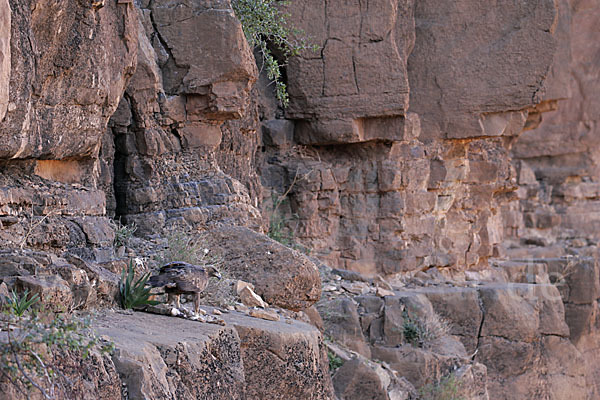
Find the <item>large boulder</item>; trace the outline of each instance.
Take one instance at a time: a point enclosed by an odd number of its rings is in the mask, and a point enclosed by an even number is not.
[[[413,386],[404,379],[399,379],[394,372],[378,363],[372,362],[361,357],[357,357],[345,362],[337,371],[333,377],[333,383],[336,393],[340,400],[361,400],[365,399],[380,400],[403,400],[411,398],[415,395],[415,390]]]
[[[319,330],[307,324],[289,320],[284,321],[265,321],[264,319],[248,318],[236,313],[225,317],[228,323],[233,325],[239,336],[245,379],[245,391],[248,399],[289,399],[298,398],[316,400],[333,399],[333,389],[329,375],[327,354]]]
[[[152,14],[153,26],[161,40],[160,44],[155,40],[155,50],[163,50],[162,58],[168,53],[168,60],[162,64],[165,91],[170,94],[188,94],[187,103],[184,98],[185,109],[189,119],[221,119],[240,118],[244,112],[249,100],[248,95],[257,75],[255,62],[239,22],[234,14],[229,1],[223,0],[198,1],[182,0],[160,0],[151,3],[150,9]]]
[[[174,398],[187,399],[200,398],[223,399],[243,399],[245,381],[240,351],[239,337],[234,329],[205,324],[189,322],[178,318],[137,313],[131,315],[107,313],[95,323],[95,330],[115,343],[115,350],[112,359],[129,397],[139,399],[167,399]],[[147,336],[149,327],[151,327],[152,336]]]
[[[307,51],[291,60],[288,69],[290,104],[286,114],[291,118],[302,120],[295,131],[296,139],[305,144],[348,143],[362,142],[382,138],[403,138],[406,121],[403,117],[408,107],[409,90],[407,67],[407,59],[414,42],[413,0],[391,1],[352,1],[334,0],[328,4],[317,0],[290,3],[290,12],[296,19],[297,23],[310,37],[312,42],[319,46],[321,53]],[[386,130],[381,128],[387,121],[393,124]],[[399,117],[390,119],[381,117]]]
[[[67,283],[61,277],[54,275],[46,276],[27,276],[17,277],[16,282],[16,287],[19,292],[27,291],[38,295],[40,302],[52,310],[67,311],[72,307],[73,301],[71,289]]]
[[[64,348],[46,355],[45,362],[52,365],[54,370],[54,388],[45,380],[38,380],[38,384],[48,393],[53,393],[53,399],[91,399],[114,400],[122,399],[122,388],[119,375],[109,356],[93,349],[85,359],[76,352]],[[0,380],[0,400],[22,400],[49,398],[43,396],[40,391],[32,386],[28,388],[24,387],[20,389],[7,379],[8,375],[1,375]]]
[[[256,181],[254,164],[240,169],[239,159],[243,157],[232,148],[256,137],[257,122],[250,94],[258,73],[254,57],[229,0],[160,0],[138,4],[139,25],[137,41],[137,68],[110,123],[106,142],[114,142],[114,155],[103,160],[105,190],[109,195],[108,212],[118,214],[129,224],[136,223],[138,235],[151,235],[174,224],[194,227],[217,221],[255,227],[260,226],[260,216],[245,186],[232,176]],[[235,172],[221,170],[215,163],[215,156],[233,160]],[[233,135],[233,147],[218,151],[225,134]],[[253,154],[257,146],[248,146],[246,150]],[[245,160],[254,160],[253,155],[243,156]],[[240,134],[243,130],[253,131],[250,135]],[[236,119],[236,126],[228,124]]]
[[[321,291],[321,283],[318,268],[307,257],[263,235],[243,227],[224,226],[210,231],[207,237],[207,244],[223,257],[224,269],[230,278],[235,278],[254,284],[256,293],[270,304],[297,311],[308,308],[320,299]]]
[[[325,331],[334,340],[345,346],[349,349],[369,358],[371,357],[371,352],[361,328],[361,322],[355,302],[348,298],[340,297],[332,300],[319,302],[317,308],[323,319]]]

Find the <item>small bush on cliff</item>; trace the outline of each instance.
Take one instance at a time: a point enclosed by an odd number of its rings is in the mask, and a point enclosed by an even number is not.
[[[327,351],[329,363],[329,370],[331,375],[333,375],[337,369],[339,369],[343,364],[344,363],[342,359],[337,355],[330,350]]]
[[[288,4],[290,2],[277,0],[233,0],[232,5],[236,15],[241,23],[246,37],[251,47],[257,48],[262,57],[262,65],[266,70],[267,76],[275,86],[276,96],[283,106],[287,107],[289,100],[287,89],[282,76],[282,70],[290,56],[298,55],[301,51],[308,49],[315,50],[319,47],[310,45],[303,37],[304,33],[289,24],[289,14],[280,11],[280,7]],[[273,46],[280,57],[279,62],[275,57],[271,49]]]
[[[423,400],[466,400],[460,393],[461,387],[461,383],[454,374],[449,374],[440,379],[438,382],[433,383],[423,386],[419,391],[419,398]]]
[[[133,236],[137,229],[137,227],[135,224],[127,225],[122,224],[120,219],[112,222],[112,226],[115,234],[114,245],[117,247],[124,246],[128,245],[130,240]]]
[[[403,323],[403,335],[406,341],[411,344],[418,347],[427,348],[434,342],[444,336],[449,334],[450,326],[447,321],[436,314],[428,315],[424,317],[418,317],[415,313],[405,310],[403,313],[404,322]]]
[[[205,251],[200,244],[194,242],[192,238],[181,232],[179,232],[170,234],[167,238],[167,247],[156,257],[156,261],[161,265],[176,261],[186,262],[192,264],[197,264],[203,258]]]
[[[276,200],[274,195],[274,199],[273,202],[274,204],[269,221],[269,229],[267,235],[272,239],[288,247],[293,247],[295,244],[295,237],[293,232],[289,230],[288,226],[289,218],[285,218],[278,208],[289,200],[284,197],[277,198]],[[292,219],[295,217],[293,214]]]
[[[270,209],[269,229],[267,233],[268,237],[284,245],[307,255],[310,255],[310,249],[298,243],[296,240],[294,231],[290,229],[290,222],[293,220],[298,220],[298,214],[292,214],[291,218],[286,218],[279,208],[283,205],[289,205],[289,200],[288,196],[299,178],[298,171],[296,173],[292,182],[284,194],[278,196],[274,193],[272,193],[272,200],[273,206],[271,210]]]
[[[89,319],[65,314],[56,314],[42,310],[29,309],[35,296],[30,298],[26,295],[15,295],[20,305],[18,309],[14,307],[15,303],[11,303],[9,298],[0,315],[0,325],[2,333],[0,340],[0,381],[4,384],[9,384],[24,397],[28,398],[32,395],[31,390],[39,391],[43,399],[57,399],[57,392],[66,392],[71,383],[64,373],[61,360],[65,357],[77,360],[86,359],[92,351],[109,352],[114,348],[112,343],[102,344],[91,329]]]

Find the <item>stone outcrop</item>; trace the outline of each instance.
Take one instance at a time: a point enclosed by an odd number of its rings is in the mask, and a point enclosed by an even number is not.
[[[543,102],[537,107],[545,113],[532,121],[512,148],[513,163],[518,175],[517,201],[507,204],[502,211],[506,240],[506,256],[515,259],[530,259],[547,267],[552,281],[558,283],[564,301],[566,320],[570,330],[570,339],[581,353],[580,365],[585,366],[587,385],[598,395],[598,373],[591,366],[597,356],[598,338],[596,330],[596,313],[598,294],[597,261],[598,228],[597,207],[598,164],[597,159],[598,79],[600,72],[598,61],[598,44],[588,38],[598,33],[599,9],[593,2],[574,2],[560,1],[557,30],[558,48],[547,83],[548,89]],[[556,387],[557,393],[570,397]]]
[[[108,356],[94,351],[84,360],[76,356],[67,349],[53,353],[51,363],[58,366],[56,373],[62,374],[70,384],[66,385],[56,385],[53,389],[54,398],[92,398],[117,400],[122,398],[122,389],[118,372]],[[44,399],[39,391],[31,391],[27,397],[8,382],[4,375],[0,380],[0,400]],[[51,393],[46,386],[47,394]]]
[[[333,391],[329,377],[327,359],[320,332],[309,325],[296,321],[267,322],[235,312],[225,315],[226,325],[222,326],[145,313],[121,312],[108,311],[94,320],[92,326],[102,339],[114,343],[115,350],[110,355],[93,352],[89,358],[82,361],[67,351],[55,355],[63,373],[73,382],[67,387],[57,387],[56,394],[62,398],[135,399],[273,399],[282,398],[333,399]],[[18,399],[27,398],[23,393],[16,391],[3,377],[0,383],[2,399]],[[32,391],[33,399],[38,394]]]
[[[529,275],[513,273],[511,280],[498,273],[494,281],[447,281],[434,274],[425,274],[417,285],[417,277],[404,282],[393,282],[394,290],[391,295],[378,296],[376,288],[368,285],[364,294],[354,295],[346,290],[345,279],[335,280],[335,271],[325,273],[327,291],[318,306],[324,321],[324,331],[338,345],[359,355],[347,360],[353,366],[351,375],[347,368],[340,369],[341,376],[334,375],[334,386],[339,396],[348,396],[349,390],[360,390],[352,374],[359,374],[371,385],[381,385],[385,380],[375,379],[364,356],[380,362],[406,379],[422,393],[430,385],[453,375],[457,386],[467,390],[466,398],[498,398],[509,399],[532,398],[593,398],[597,395],[592,372],[586,371],[587,355],[579,344],[584,330],[589,342],[592,315],[573,308],[574,301],[596,302],[597,289],[580,287],[574,288],[573,293],[581,293],[581,300],[569,299],[571,285],[557,286],[547,283],[520,282]],[[572,282],[598,282],[595,278],[579,279],[584,274],[594,274],[599,267],[588,259],[557,260],[538,269],[540,275],[558,276],[568,269],[572,273],[565,278]],[[468,379],[458,373],[462,368],[474,370]],[[373,393],[381,393],[383,389],[375,387],[368,389]],[[560,386],[569,388],[569,395],[562,390]],[[388,399],[384,393],[380,398]]]
[[[413,1],[369,1],[365,3],[336,1],[326,3],[318,1],[292,2],[289,12],[298,22],[298,28],[303,29],[319,48],[321,53],[305,51],[301,56],[293,59],[289,67],[290,108],[285,112],[289,118],[299,120],[295,138],[299,143],[308,144],[354,143],[378,139],[393,140],[402,135],[405,113],[408,107],[409,88],[406,62],[414,41]],[[388,131],[377,128],[386,121],[386,117],[395,117],[392,122],[397,125]]]
[[[416,42],[409,59],[409,79],[411,87],[410,109],[421,116],[423,131],[422,139],[446,138],[451,139],[462,139],[484,137],[514,136],[519,134],[527,117],[526,109],[540,101],[544,82],[553,59],[557,41],[554,33],[558,17],[553,0],[536,1],[522,4],[517,1],[508,1],[489,7],[483,7],[478,1],[462,0],[441,6],[436,1],[419,1],[415,8],[416,30]]]
[[[114,189],[114,200],[109,198],[109,213],[115,213],[129,223],[136,223],[142,233],[149,234],[172,224],[195,226],[221,220],[255,227],[260,227],[260,218],[249,197],[247,188],[221,171],[215,159],[215,153],[222,140],[222,127],[229,120],[242,118],[250,106],[250,90],[256,79],[257,72],[253,56],[244,37],[240,24],[235,17],[228,1],[206,2],[174,1],[157,1],[139,10],[138,67],[110,124],[107,142],[114,159],[114,176],[108,176],[106,186]]]
[[[512,152],[519,175],[518,201],[507,206],[504,213],[507,236],[518,243],[551,246],[559,242],[572,243],[572,247],[586,247],[589,239],[597,241],[597,205],[598,165],[597,161],[598,78],[600,71],[597,61],[599,45],[587,39],[597,31],[598,9],[588,2],[573,4],[560,2],[563,15],[558,26],[560,34],[560,56],[555,62],[555,67],[548,83],[551,89],[545,98],[546,107],[553,112],[544,113],[544,118],[521,135]],[[556,246],[555,255],[562,255],[557,253],[562,246]]]
[[[328,375],[327,363],[319,332],[308,325],[301,323],[268,322],[244,316],[235,312],[225,315],[226,327],[143,313],[126,314],[108,313],[95,322],[96,330],[116,344],[112,360],[129,398],[144,399],[193,399],[200,398],[223,399],[271,399],[282,398],[333,399],[332,390]],[[152,327],[152,336],[147,336],[148,325]]]

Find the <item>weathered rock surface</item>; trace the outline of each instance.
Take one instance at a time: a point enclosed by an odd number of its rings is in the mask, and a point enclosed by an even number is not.
[[[0,92],[0,115],[5,118],[0,124],[0,158],[50,158],[55,159],[97,157],[100,139],[105,131],[106,124],[118,105],[128,80],[135,68],[136,53],[137,21],[131,5],[108,2],[101,8],[94,8],[91,2],[71,4],[43,1],[32,8],[26,2],[10,1],[10,7],[3,1],[1,29],[6,33],[6,24],[12,23],[10,42],[10,57],[6,53],[6,35],[2,34],[0,67],[2,84]],[[9,77],[10,86],[7,106],[6,82]]]
[[[281,195],[289,189],[290,206],[277,211],[297,216],[290,224],[298,239],[331,265],[371,275],[378,273],[390,274],[435,266],[469,267],[486,264],[486,260],[500,251],[503,231],[500,208],[517,188],[509,158],[510,145],[524,128],[530,109],[538,103],[557,48],[556,27],[559,13],[551,0],[524,5],[509,1],[482,8],[476,1],[464,1],[441,7],[437,2],[356,2],[321,5],[298,2],[289,9],[309,36],[324,47],[321,56],[307,52],[290,62],[289,72],[291,104],[285,116],[295,122],[294,141],[309,147],[290,149],[269,138],[276,114],[264,115],[265,141],[270,157],[263,171],[263,183]],[[369,78],[361,76],[362,65],[371,65]],[[368,53],[368,58],[379,60],[375,67],[361,58]],[[387,99],[391,88],[395,101]]]
[[[207,243],[222,255],[225,269],[231,277],[252,283],[257,294],[261,296],[267,303],[296,311],[308,308],[320,299],[321,287],[319,272],[315,264],[305,256],[262,235],[243,227],[224,227],[211,230],[207,238]]]
[[[322,399],[333,399],[333,391],[328,371],[328,363],[327,356],[320,333],[312,326],[298,322],[289,324],[282,321],[277,322],[254,319],[250,321],[244,318],[232,314],[231,318],[224,317],[228,324],[233,324],[240,338],[246,381],[246,394],[248,399],[258,398],[265,399],[278,399],[282,397],[295,398],[304,398],[313,400]]]
[[[373,294],[353,296],[347,292],[327,291],[318,306],[323,317],[325,334],[349,352],[368,353],[372,360],[378,360],[406,379],[418,389],[429,390],[450,377],[461,382],[458,386],[466,390],[465,398],[489,398],[517,399],[522,398],[570,398],[556,386],[561,384],[571,388],[573,398],[590,399],[595,397],[594,373],[584,372],[594,352],[586,356],[583,347],[589,352],[595,340],[591,327],[595,322],[594,312],[581,317],[585,329],[579,332],[573,331],[577,313],[569,309],[572,305],[568,300],[568,284],[554,285],[547,283],[520,283],[524,278],[513,275],[513,281],[499,279],[495,282],[472,283],[434,279],[436,274],[422,274],[424,280],[429,275],[429,280],[411,288],[396,288],[393,295],[380,298]],[[379,380],[365,377],[374,376],[367,368],[368,364],[353,367],[356,372],[344,369],[338,380],[334,377],[334,386],[339,396],[345,396],[352,386],[360,390],[354,377],[360,370],[376,395],[383,393],[379,386]],[[567,269],[575,281],[582,281],[575,276],[598,267],[589,265],[589,260],[556,260],[536,260],[530,264],[537,266],[544,265],[547,271]],[[326,286],[343,286],[343,281],[337,281],[325,272]],[[457,371],[471,371],[464,376]],[[345,308],[332,306],[347,303]],[[561,362],[566,357],[571,361]]]
[[[598,61],[598,43],[589,40],[590,35],[597,35],[600,10],[593,2],[573,2],[558,1],[560,16],[557,27],[558,49],[547,84],[549,89],[542,105],[550,111],[535,120],[514,145],[512,152],[519,175],[518,201],[508,204],[502,211],[507,239],[506,245],[508,257],[523,259],[536,258],[535,262],[547,265],[551,282],[556,282],[564,301],[566,321],[569,327],[571,343],[582,353],[577,362],[587,370],[585,383],[581,383],[572,396],[583,398],[582,387],[588,389],[588,399],[599,394],[598,375],[593,366],[598,355],[597,312],[598,287],[597,268],[598,222],[598,134],[598,79],[600,72]],[[571,397],[555,385],[556,396]],[[563,343],[559,341],[552,346],[558,347]],[[556,363],[547,359],[555,368]]]
[[[305,144],[351,143],[380,139],[401,139],[405,124],[410,124],[403,117],[408,107],[409,88],[406,62],[414,41],[413,1],[392,2],[388,1],[349,2],[336,0],[328,3],[313,0],[293,3],[289,6],[299,28],[303,29],[320,49],[321,53],[308,51],[290,61],[289,72],[290,107],[286,112],[290,118],[301,120],[296,129],[296,141]],[[390,117],[395,129],[388,132],[379,128],[387,122],[386,117]]]
[[[343,400],[357,400],[369,398],[370,399],[392,400],[408,399],[414,394],[414,390],[411,386],[397,381],[385,368],[378,364],[359,358],[354,358],[346,362],[338,369],[333,378],[334,387],[339,398]]]
[[[241,399],[252,398],[271,399],[282,398],[332,399],[326,359],[323,352],[320,333],[316,329],[299,322],[288,323],[259,320],[234,313],[224,315],[227,325],[221,326],[144,313],[123,314],[107,313],[94,323],[98,332],[114,341],[116,349],[112,359],[130,398],[149,399]]]
[[[163,75],[163,82],[166,93],[172,95],[185,94],[182,99],[188,120],[240,118],[244,112],[248,102],[248,93],[257,76],[256,65],[241,28],[228,1],[212,1],[162,0],[153,2],[145,14],[150,18],[154,31],[151,38]],[[177,98],[169,98],[168,103],[176,102]]]
[[[228,120],[242,118],[250,106],[250,89],[256,78],[256,66],[239,24],[228,1],[159,1],[138,10],[140,24],[138,40],[138,65],[117,111],[110,122],[107,143],[114,142],[114,174],[108,173],[105,178],[109,194],[109,213],[116,213],[129,223],[136,223],[140,234],[149,235],[166,226],[174,225],[192,227],[218,221],[255,227],[260,226],[259,213],[253,206],[247,190],[241,183],[222,172],[215,161],[215,152],[222,140],[222,124]]]
[[[51,363],[58,366],[57,373],[63,374],[68,381],[69,385],[54,385],[54,396],[58,398],[81,399],[104,399],[115,400],[122,399],[122,389],[119,375],[109,356],[100,354],[95,351],[91,351],[89,356],[85,360],[66,349],[52,353]],[[4,375],[0,380],[0,399],[4,400],[45,399],[36,388],[31,390],[26,395],[7,382]],[[49,387],[43,382],[44,389],[50,394]]]
[[[0,121],[2,121],[7,111],[9,99],[9,86],[11,70],[11,52],[10,48],[11,36],[11,10],[8,0],[3,0],[0,4],[1,15],[0,20],[0,48]]]
[[[540,92],[553,59],[557,41],[554,35],[558,14],[553,0],[538,1],[525,4],[511,0],[484,7],[476,0],[463,0],[442,5],[435,1],[418,1],[415,7],[416,42],[409,58],[409,79],[411,87],[410,108],[421,116],[423,128],[423,139],[438,138],[468,138],[519,135],[528,114],[522,110],[535,104],[541,100]]]
[[[545,98],[545,102],[552,105],[551,111],[544,114],[544,119],[537,122],[519,138],[512,151],[516,167],[520,169],[520,188],[517,192],[519,201],[511,204],[503,210],[507,235],[514,247],[525,245],[557,245],[547,257],[561,256],[565,245],[575,248],[581,248],[598,241],[598,166],[597,159],[598,79],[600,71],[597,60],[599,45],[587,39],[598,32],[597,22],[600,15],[599,10],[590,2],[574,4],[562,0],[559,7],[562,15],[557,28],[560,35],[559,48],[561,57],[556,58],[548,84],[551,89]]]

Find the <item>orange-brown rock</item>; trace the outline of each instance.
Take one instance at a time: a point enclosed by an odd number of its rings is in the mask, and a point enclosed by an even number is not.
[[[44,1],[32,7],[24,2],[10,0],[10,9],[4,1],[0,7],[2,14],[1,28],[5,34],[7,24],[11,24],[10,49],[11,57],[7,55],[7,43],[4,34],[0,47],[0,79],[0,110],[4,119],[0,124],[0,158],[71,158],[97,157],[100,139],[104,133],[108,120],[116,109],[128,80],[135,69],[138,22],[131,6],[108,2],[101,8],[94,8],[90,2],[72,4]],[[8,105],[5,83],[9,77]],[[10,71],[6,70],[6,62],[10,62]]]

